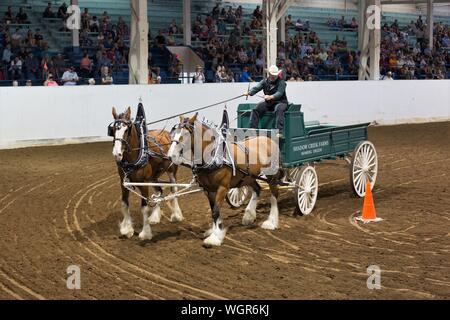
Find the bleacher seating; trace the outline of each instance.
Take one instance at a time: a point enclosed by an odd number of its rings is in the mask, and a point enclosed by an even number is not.
[[[39,27],[49,46],[49,51],[37,54],[41,56],[45,54],[54,55],[59,52],[65,52],[71,63],[78,64],[81,58],[81,53],[73,52],[70,48],[72,40],[72,32],[58,31],[62,26],[61,19],[42,19],[42,14],[49,0],[32,0],[32,6],[13,0],[1,0],[0,5],[0,18],[5,14],[8,5],[12,5],[15,13],[20,6],[24,7],[30,21],[29,25],[19,25],[25,32],[27,28],[34,30]],[[358,14],[355,10],[347,10],[328,8],[315,8],[291,6],[286,14],[291,16],[294,23],[298,19],[304,21],[308,20],[312,30],[316,32],[322,44],[326,49],[338,37],[346,40],[349,50],[357,50],[357,30],[332,30],[326,23],[327,19],[332,18],[337,20],[344,16],[348,22]],[[161,29],[167,29],[173,19],[177,24],[182,29],[182,12],[183,4],[182,0],[153,0],[148,2],[148,13],[151,39],[155,37]],[[117,22],[120,16],[129,26],[131,13],[129,0],[79,0],[78,3],[83,13],[84,8],[88,8],[91,16],[95,15],[99,18],[106,10],[113,22]],[[171,53],[166,49],[161,52],[150,45],[150,51],[152,55],[154,67],[160,67],[163,78],[167,73],[168,61],[167,57]],[[217,1],[192,0],[191,7],[192,14],[190,19],[195,20],[198,14],[203,16],[210,13]],[[391,23],[396,19],[400,25],[405,26],[412,20],[416,20],[418,15],[384,12],[382,18],[382,23]],[[223,3],[224,7],[231,5],[236,8],[240,4],[243,8],[244,14],[243,21],[249,23],[251,19],[251,14],[255,7],[255,3]],[[128,71],[126,66],[114,73],[113,77],[123,84],[128,78]],[[450,23],[450,17],[435,16],[433,21]],[[55,13],[63,0],[51,0]],[[84,48],[92,56],[96,54],[96,47]],[[193,41],[193,47],[201,47],[206,42],[200,41]],[[407,39],[410,45],[415,45],[416,41],[415,36],[411,36]],[[287,30],[290,36],[296,35],[297,31],[292,27]],[[177,43],[182,43],[182,34],[174,35]],[[238,74],[241,70],[241,66],[230,66]],[[214,78],[214,74],[206,72],[207,80]],[[97,33],[89,33],[89,37],[95,40]],[[228,32],[233,29],[233,25],[227,25]],[[262,38],[262,32],[258,32],[257,36]],[[250,39],[243,36],[244,43]],[[17,27],[11,23],[10,28]]]

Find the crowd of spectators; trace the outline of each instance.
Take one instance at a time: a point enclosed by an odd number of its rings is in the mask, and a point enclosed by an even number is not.
[[[243,21],[244,14],[240,5],[235,9],[230,6],[226,9],[216,5],[204,20],[199,14],[194,23],[192,31],[192,41],[199,41],[200,45],[195,48],[195,52],[205,61],[207,71],[211,75],[208,80],[216,82],[231,82],[236,81],[245,82],[259,80],[263,75],[264,60],[262,49],[262,12],[260,6],[256,7],[247,21]],[[356,52],[348,52],[346,40],[337,38],[327,49],[322,45],[318,36],[312,29],[308,20],[303,21],[300,19],[294,20],[290,14],[285,19],[287,29],[293,29],[297,32],[293,37],[286,36],[286,43],[280,42],[278,46],[278,66],[284,69],[286,77],[293,80],[313,80],[319,74],[327,74],[344,73],[344,67],[348,66],[348,73],[356,76],[359,56]],[[343,19],[339,22],[344,28],[357,26],[355,18],[349,25]],[[344,61],[350,59],[350,63]]]
[[[112,72],[128,66],[128,44],[129,30],[128,26],[121,17],[113,24],[106,10],[99,19],[95,16],[91,16],[88,9],[84,9],[81,17],[82,27],[80,31],[80,47],[83,52],[83,56],[79,62],[73,63],[62,53],[52,56],[48,54],[48,44],[38,28],[34,31],[25,26],[29,19],[23,8],[20,8],[16,15],[13,11],[12,7],[8,7],[7,11],[0,23],[0,43],[3,48],[0,67],[0,80],[42,80],[44,84],[56,82],[62,85],[87,84],[92,84],[94,78],[98,78],[102,84],[113,84]],[[43,19],[51,19],[49,23],[61,21],[64,27],[59,31],[68,31],[65,22],[68,17],[66,2],[62,4],[55,13],[50,1],[42,14]],[[11,29],[11,24],[21,24]]]
[[[0,80],[10,79],[13,80],[33,80],[42,78],[43,74],[42,66],[48,49],[48,44],[45,40],[39,28],[33,30],[30,25],[25,9],[21,7],[15,12],[10,5],[0,21],[0,45],[3,49],[0,56]]]
[[[339,31],[340,30],[350,29],[350,30],[359,28],[358,27],[358,21],[357,23],[356,17],[352,17],[352,18],[350,22],[346,21],[345,16],[342,16],[339,20],[334,18],[330,16],[327,20],[327,24],[330,29],[333,30]]]
[[[249,26],[241,21],[243,14],[240,5],[236,10],[229,6],[227,10],[217,5],[204,20],[198,16],[193,27],[193,39],[205,42],[196,49],[197,54],[206,62],[207,67],[215,76],[208,80],[216,82],[251,81],[262,78],[264,62],[262,52],[262,44],[257,32],[262,26],[262,13],[258,6],[250,17],[252,22]],[[408,26],[400,27],[396,19],[392,24],[385,23],[382,28],[380,69],[384,76],[389,70],[394,79],[442,79],[446,78],[449,61],[450,34],[448,24],[434,23],[433,51],[429,49],[425,23],[420,16],[416,21],[412,21]],[[349,49],[345,37],[337,37],[329,44],[323,44],[312,28],[308,20],[294,19],[289,14],[285,19],[287,29],[295,29],[296,33],[292,36],[286,35],[286,41],[278,43],[278,67],[282,68],[287,80],[294,81],[325,79],[357,79],[360,60],[360,52]],[[342,15],[341,19],[329,18],[326,22],[330,30],[343,30],[356,32],[359,24],[354,16],[349,22]],[[231,26],[231,31],[226,35],[226,25]],[[417,38],[416,44],[412,45],[416,41],[410,41],[412,36]],[[251,26],[258,26],[257,30]]]
[[[84,53],[79,65],[80,73],[84,78],[101,78],[101,84],[113,84],[112,72],[127,68],[129,47],[128,45],[129,39],[129,28],[122,17],[119,17],[117,21],[113,21],[106,10],[100,17],[90,14],[88,8],[85,7],[81,15],[80,46]],[[109,80],[104,81],[105,77]],[[107,73],[110,76],[106,77]]]
[[[390,25],[386,23],[382,26],[382,37],[380,49],[381,53],[380,60],[380,70],[383,75],[390,70],[395,79],[446,79],[447,67],[450,64],[450,57],[448,48],[450,48],[450,30],[447,24],[439,23],[434,23],[434,35],[432,39],[434,46],[432,51],[429,47],[429,41],[426,30],[428,30],[420,15],[417,21],[413,21],[406,27],[401,28],[396,20]],[[411,36],[416,37],[417,41],[415,43],[410,41]]]

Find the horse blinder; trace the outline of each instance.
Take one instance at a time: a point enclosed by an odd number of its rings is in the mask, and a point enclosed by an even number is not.
[[[114,125],[113,123],[108,126],[107,135],[111,137],[114,137],[115,135],[114,128],[113,130]]]

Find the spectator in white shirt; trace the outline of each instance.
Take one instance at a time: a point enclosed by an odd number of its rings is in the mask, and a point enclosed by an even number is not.
[[[77,85],[77,83],[79,80],[77,73],[76,74],[75,70],[74,66],[69,67],[66,72],[65,71],[62,77],[62,80],[64,84],[64,86],[73,85]]]
[[[205,80],[205,76],[202,70],[202,67],[198,65],[196,68],[196,71],[193,77],[193,79],[192,83],[205,83],[206,79]]]
[[[15,59],[11,61],[10,67],[9,70],[13,79],[20,79],[22,76],[22,61],[19,57],[15,57]]]

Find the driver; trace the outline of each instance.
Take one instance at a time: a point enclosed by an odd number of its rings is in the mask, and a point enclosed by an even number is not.
[[[264,101],[258,103],[256,107],[252,110],[250,120],[250,128],[258,128],[259,120],[267,110],[275,111],[276,117],[276,127],[279,131],[278,137],[282,138],[282,136],[284,125],[284,113],[287,108],[288,101],[285,90],[286,90],[286,82],[282,79],[281,70],[279,70],[277,66],[273,65],[268,69],[268,77],[264,79],[255,86],[248,92],[243,94],[247,96],[250,95],[251,97],[263,89],[264,95]]]

